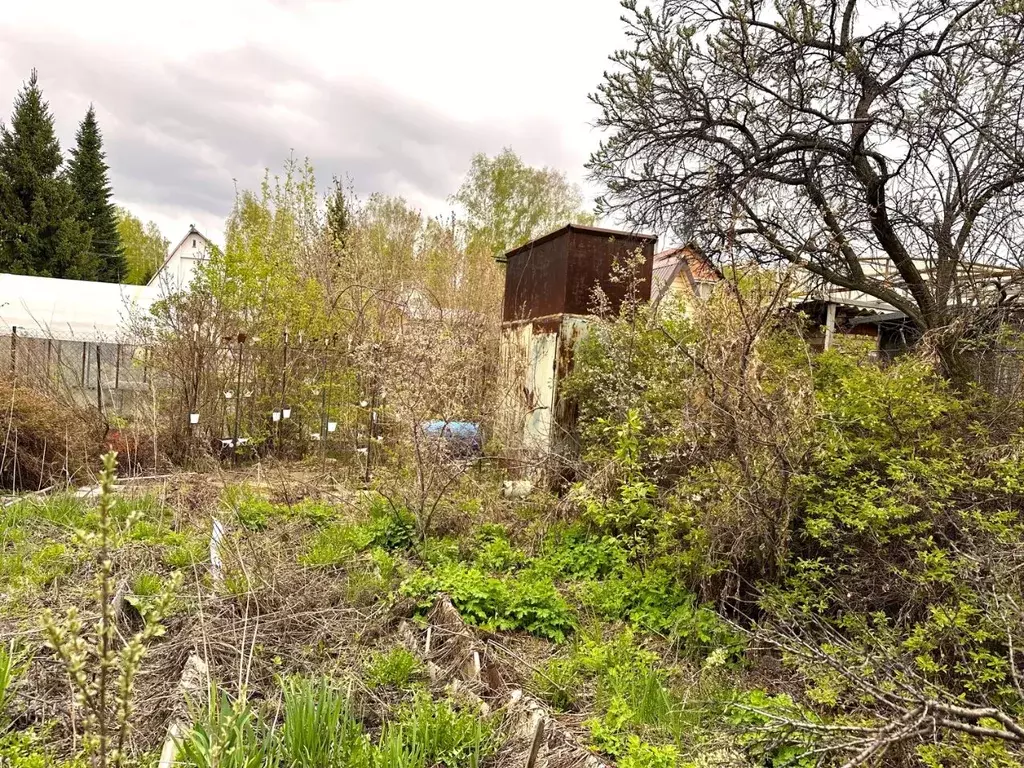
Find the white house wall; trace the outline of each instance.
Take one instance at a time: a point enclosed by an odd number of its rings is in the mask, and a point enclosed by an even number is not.
[[[176,291],[190,284],[199,265],[208,258],[209,248],[209,243],[206,238],[197,232],[192,231],[183,239],[169,256],[161,268],[151,280],[150,285],[159,286],[166,291]]]

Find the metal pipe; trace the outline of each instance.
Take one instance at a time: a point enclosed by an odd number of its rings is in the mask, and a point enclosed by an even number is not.
[[[282,433],[285,407],[288,357],[289,341],[289,331],[286,327],[284,331],[284,340],[282,370],[282,378],[280,402],[280,416],[278,421],[277,436],[277,451],[280,453],[282,449]]]
[[[235,397],[235,417],[232,443],[234,460],[237,465],[239,453],[238,449],[240,413],[240,405],[241,397]],[[245,334],[239,334],[237,338],[238,342],[238,363],[236,379],[236,391],[241,392],[241,381],[244,350]]]

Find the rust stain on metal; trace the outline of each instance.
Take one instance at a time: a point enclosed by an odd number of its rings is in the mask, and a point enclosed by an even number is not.
[[[557,333],[561,326],[562,316],[551,316],[534,319],[530,321],[535,334],[553,333]]]
[[[506,256],[506,274],[503,316],[505,322],[557,315],[590,313],[594,288],[600,285],[610,300],[612,312],[617,311],[626,291],[625,284],[612,282],[613,266],[640,248],[646,259],[639,273],[641,297],[647,300],[650,296],[655,237],[573,225],[568,226],[509,252]]]

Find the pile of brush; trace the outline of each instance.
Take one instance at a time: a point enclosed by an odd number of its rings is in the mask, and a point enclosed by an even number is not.
[[[473,699],[485,711],[493,711],[500,715],[504,740],[497,764],[533,768],[609,768],[605,763],[582,746],[574,734],[551,715],[542,702],[515,686],[518,675],[515,665],[526,664],[495,640],[482,639],[465,622],[447,597],[440,596],[429,614],[425,628],[403,623],[398,632],[404,645],[425,660],[429,676],[434,687],[447,690],[451,696]]]
[[[3,437],[3,445],[0,451],[0,489],[20,491],[33,491],[64,483],[68,483],[94,469],[103,446],[105,426],[95,409],[80,407],[68,401],[31,389],[5,378],[0,378],[0,433]]]

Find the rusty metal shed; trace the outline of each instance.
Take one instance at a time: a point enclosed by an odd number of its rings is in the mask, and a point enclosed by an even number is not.
[[[610,300],[612,311],[617,311],[627,290],[624,283],[611,281],[614,262],[630,257],[638,248],[646,259],[640,270],[641,298],[650,299],[654,249],[657,238],[653,236],[570,224],[508,252],[503,259],[507,263],[502,321],[507,322],[563,315],[590,315],[594,288],[599,284]]]
[[[640,268],[640,299],[650,299],[655,236],[570,225],[508,252],[501,342],[502,364],[505,373],[504,400],[498,433],[508,446],[523,449],[525,464],[534,466],[541,477],[559,469],[551,466],[574,454],[576,410],[574,403],[562,396],[561,387],[572,369],[574,348],[592,321],[593,290],[599,285],[608,297],[611,311],[618,312],[628,285],[615,279],[615,264],[639,251],[646,257]]]

